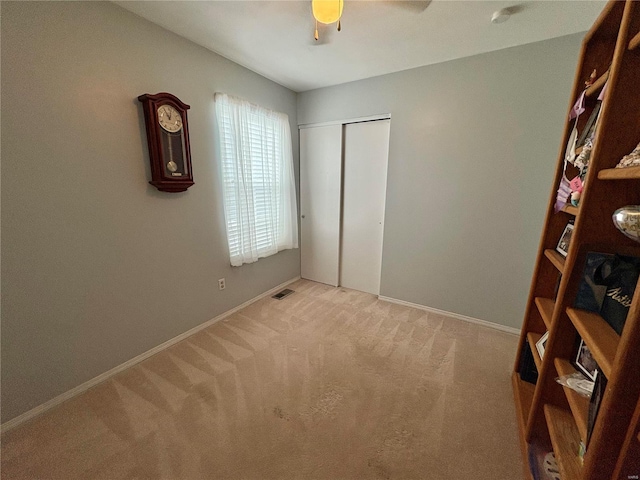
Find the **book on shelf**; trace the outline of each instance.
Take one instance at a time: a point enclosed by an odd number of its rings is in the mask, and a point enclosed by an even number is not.
[[[523,350],[520,360],[519,369],[520,378],[524,381],[534,384],[537,383],[538,373],[532,351],[528,343],[524,343]]]

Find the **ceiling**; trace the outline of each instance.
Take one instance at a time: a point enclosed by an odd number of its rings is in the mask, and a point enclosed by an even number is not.
[[[319,26],[320,42],[313,40],[314,25],[310,0],[265,0],[235,1],[115,1],[122,7],[297,92],[333,85],[565,35],[588,30],[606,3],[598,0],[580,1],[463,1],[345,0],[341,32],[336,31],[335,25]],[[490,20],[493,12],[507,6],[515,12],[507,22],[493,25]]]

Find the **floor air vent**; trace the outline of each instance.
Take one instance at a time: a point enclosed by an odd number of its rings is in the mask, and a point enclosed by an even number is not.
[[[272,296],[272,298],[280,300],[285,297],[291,294],[292,293],[294,293],[294,291],[290,289],[285,289],[281,291]]]

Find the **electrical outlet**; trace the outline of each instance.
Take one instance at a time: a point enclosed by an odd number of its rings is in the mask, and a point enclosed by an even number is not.
[[[224,290],[226,285],[225,284],[225,280],[226,279],[222,278],[218,280],[219,290]]]

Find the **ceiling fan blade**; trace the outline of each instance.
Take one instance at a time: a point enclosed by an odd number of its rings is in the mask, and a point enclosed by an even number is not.
[[[393,0],[389,1],[389,5],[390,4],[406,10],[409,10],[415,13],[422,13],[430,5],[432,0]]]

